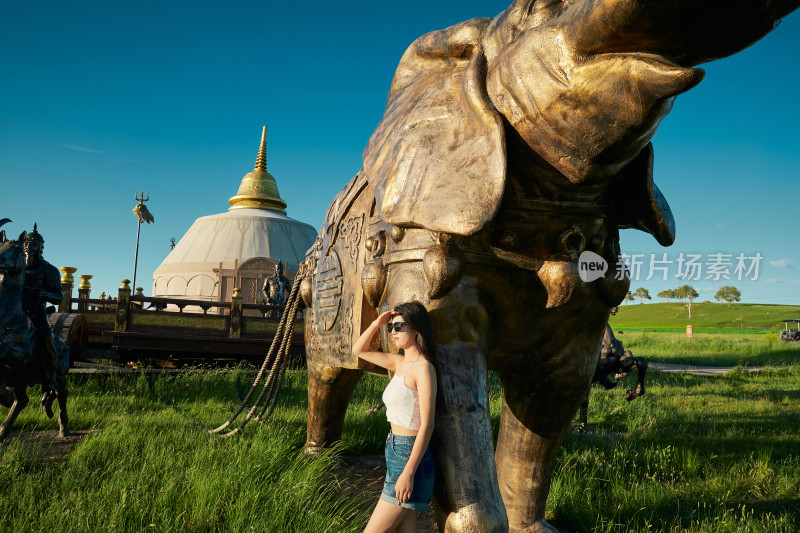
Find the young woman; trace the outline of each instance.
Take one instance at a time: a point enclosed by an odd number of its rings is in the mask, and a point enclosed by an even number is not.
[[[435,363],[435,341],[426,308],[420,302],[409,302],[396,306],[394,310],[382,313],[363,333],[353,347],[353,354],[395,373],[383,395],[391,431],[387,438],[385,451],[387,471],[384,487],[379,501],[365,529],[365,533],[390,532],[416,532],[419,511],[427,510],[432,495],[434,480],[434,465],[428,446],[433,431],[437,386]],[[382,327],[388,327],[400,354],[367,351],[375,334]]]

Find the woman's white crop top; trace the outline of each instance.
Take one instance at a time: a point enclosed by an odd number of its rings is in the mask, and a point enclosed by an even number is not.
[[[387,420],[391,423],[398,425],[411,430],[417,430],[421,427],[420,409],[418,392],[405,385],[404,378],[415,362],[408,369],[403,375],[395,374],[387,386],[382,396],[383,401],[386,407]]]

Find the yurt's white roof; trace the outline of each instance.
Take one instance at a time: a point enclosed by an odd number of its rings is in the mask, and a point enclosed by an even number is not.
[[[239,265],[251,258],[264,257],[288,263],[288,271],[296,272],[307,251],[315,241],[317,232],[312,226],[288,217],[285,213],[286,202],[280,197],[276,181],[266,170],[266,129],[265,125],[254,170],[245,175],[242,180],[237,194],[229,200],[230,206],[228,212],[198,218],[153,274],[155,286],[157,278],[183,277],[186,283],[199,274],[214,277],[213,268],[233,268],[237,260]]]
[[[314,243],[317,232],[313,227],[276,212],[262,209],[238,209],[223,213],[198,218],[155,272],[154,276],[167,273],[212,271],[221,261],[225,268],[232,268],[235,260],[240,264],[248,259],[256,257],[267,257],[289,263],[289,270],[296,271],[308,248]]]

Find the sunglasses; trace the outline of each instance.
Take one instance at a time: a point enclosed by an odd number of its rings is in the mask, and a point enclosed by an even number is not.
[[[407,324],[403,322],[395,322],[393,323],[389,323],[386,325],[389,332],[396,331],[394,332],[398,332]]]

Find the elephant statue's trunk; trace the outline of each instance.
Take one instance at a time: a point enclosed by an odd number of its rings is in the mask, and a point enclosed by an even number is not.
[[[691,66],[731,55],[758,40],[775,27],[781,18],[799,6],[800,0],[759,1],[749,0],[662,1],[596,0],[581,2],[550,2],[516,2],[490,24],[482,42],[488,62],[487,86],[491,102],[532,149],[573,184],[608,181],[619,173],[648,145],[661,121],[671,109],[674,97],[700,83],[705,73]]]
[[[730,56],[752,44],[774,29],[782,18],[800,6],[800,0],[765,1],[761,0],[682,0],[674,1],[652,0],[641,1],[623,0],[596,0],[574,4],[559,16],[570,22],[565,25],[567,37],[573,43],[577,52],[587,55],[638,52],[659,54],[682,66],[690,66]]]
[[[800,6],[799,0],[591,0],[583,2],[566,2],[562,0],[518,0],[492,21],[485,43],[490,63],[498,51],[526,31],[547,26],[563,28],[565,39],[572,44],[576,53],[586,56],[608,53],[648,53],[660,55],[681,66],[689,67],[735,54],[755,42],[774,29],[783,18]]]

